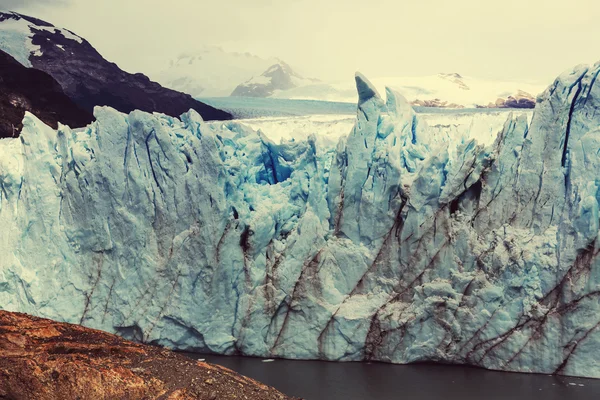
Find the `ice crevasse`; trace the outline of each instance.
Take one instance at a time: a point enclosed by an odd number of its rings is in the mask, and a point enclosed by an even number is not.
[[[492,144],[480,144],[474,139],[440,142],[400,94],[387,90],[385,102],[363,76],[356,75],[359,98],[355,127],[333,147],[321,146],[317,135],[304,140],[275,142],[238,122],[207,124],[193,111],[178,119],[135,111],[127,116],[105,107],[94,110],[97,121],[83,130],[51,129],[28,113],[21,138],[0,140],[0,307],[115,332],[127,338],[187,350],[260,356],[347,361],[366,360],[405,363],[428,360],[476,365],[493,369],[600,377],[600,263],[599,258],[600,144],[600,86],[596,82],[600,64],[581,66],[560,76],[540,97],[530,124],[526,116],[509,117]]]

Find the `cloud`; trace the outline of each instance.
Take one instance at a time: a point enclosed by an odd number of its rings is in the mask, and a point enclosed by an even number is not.
[[[70,0],[0,0],[0,9],[21,10],[26,9],[33,6],[58,6],[62,7],[68,5],[70,2]]]
[[[593,63],[598,56],[596,39],[600,36],[600,2],[596,0],[512,0],[492,1],[470,0],[422,0],[418,1],[376,0],[131,0],[0,0],[0,7],[8,7],[70,30],[87,39],[104,56],[129,71],[153,74],[168,66],[168,61],[181,53],[193,51],[204,44],[219,45],[229,51],[250,52],[263,57],[277,57],[284,60],[304,75],[325,80],[352,80],[356,69],[371,77],[432,75],[441,72],[456,72],[468,76],[499,79],[524,79],[550,83],[561,71],[580,63]]]

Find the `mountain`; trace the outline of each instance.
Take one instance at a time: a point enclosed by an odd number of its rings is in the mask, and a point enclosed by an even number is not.
[[[170,66],[155,77],[159,82],[168,87],[190,94],[195,97],[225,97],[230,95],[237,85],[250,79],[260,74],[272,65],[277,64],[279,60],[272,58],[266,59],[247,53],[226,52],[222,48],[213,46],[203,46],[197,51],[184,54],[175,59],[170,61]]]
[[[61,86],[49,75],[42,71],[26,67],[17,62],[13,57],[0,50],[0,138],[9,137],[18,137],[21,130],[23,118],[27,110],[46,124],[56,129],[59,122],[74,128],[85,126],[93,121],[93,116],[82,109],[63,93]]]
[[[306,79],[298,74],[287,64],[283,62],[279,62],[271,66],[264,72],[260,75],[253,78],[237,86],[230,96],[247,97],[269,97],[279,91],[286,91],[301,86],[312,84],[319,81],[312,79]]]
[[[530,94],[519,89],[514,95],[509,95],[506,99],[502,98],[498,98],[495,103],[489,103],[487,107],[488,108],[534,108],[535,106],[536,99]],[[481,108],[487,108],[483,106],[482,106]]]
[[[117,65],[106,60],[84,39],[65,29],[58,28],[44,21],[13,12],[0,12],[0,49],[9,54],[26,67],[31,67],[45,72],[54,78],[61,86],[65,94],[90,114],[94,107],[107,105],[125,113],[137,109],[149,112],[158,112],[177,117],[193,108],[207,120],[231,119],[231,115],[200,102],[188,95],[160,86],[141,73],[131,74],[120,69]]]
[[[513,371],[600,377],[600,221],[599,217],[600,189],[600,100],[599,65],[577,67],[561,76],[538,97],[534,113],[505,113],[506,121],[489,142],[478,142],[482,127],[466,124],[464,134],[451,141],[453,125],[432,127],[393,89],[386,90],[386,101],[363,75],[356,75],[357,111],[352,130],[333,146],[317,139],[318,128],[302,139],[277,142],[237,121],[206,123],[193,110],[180,119],[136,111],[126,115],[105,107],[94,110],[97,122],[84,132],[54,131],[27,113],[21,138],[0,140],[0,244],[0,307],[105,330],[130,339],[179,349],[267,357],[405,363],[431,361]],[[481,123],[493,112],[478,110]]]
[[[436,75],[417,77],[390,77],[376,78],[371,80],[378,90],[383,91],[388,86],[402,93],[412,105],[447,108],[505,108],[509,107],[526,108],[533,108],[535,104],[535,97],[544,90],[545,85],[508,81],[497,81],[466,77],[456,73],[441,73]],[[350,84],[345,83],[324,83],[304,85],[287,90],[274,93],[272,97],[294,99],[321,100],[347,102],[356,102],[357,98],[355,92]]]
[[[154,77],[165,86],[188,93],[197,98],[236,96],[243,97],[267,97],[291,99],[317,100],[355,103],[357,99],[356,90],[347,80],[340,82],[325,82],[315,79],[304,78],[283,61],[275,58],[266,59],[249,53],[226,52],[222,48],[213,46],[204,46],[197,51],[186,53],[171,61],[168,68]],[[436,75],[416,77],[386,77],[376,78],[371,80],[381,92],[387,85],[401,92],[413,105],[440,108],[534,108],[536,96],[544,90],[545,85],[508,81],[498,81],[466,77],[456,73],[441,73]]]

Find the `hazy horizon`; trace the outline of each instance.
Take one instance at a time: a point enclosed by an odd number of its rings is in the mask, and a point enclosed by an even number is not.
[[[595,62],[600,56],[591,51],[600,32],[600,26],[593,23],[600,14],[600,5],[592,0],[558,1],[531,0],[527,4],[514,0],[486,5],[474,0],[458,0],[451,3],[441,0],[425,0],[419,3],[403,4],[387,0],[358,1],[350,0],[332,0],[325,2],[314,0],[267,0],[215,2],[184,0],[165,2],[150,0],[105,0],[100,3],[90,0],[0,0],[0,7],[28,14],[69,29],[90,41],[103,56],[131,72],[142,72],[151,75],[165,68],[171,59],[204,45],[219,46],[228,51],[249,52],[263,58],[278,57],[306,76],[331,81],[341,81],[350,78],[357,69],[371,77],[432,75],[441,72],[454,72],[479,78],[549,83],[561,72],[578,64]],[[571,18],[574,9],[586,11]]]

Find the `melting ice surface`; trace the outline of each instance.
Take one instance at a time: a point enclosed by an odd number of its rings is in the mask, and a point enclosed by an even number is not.
[[[27,114],[21,138],[0,141],[0,307],[116,332],[125,337],[185,350],[274,357],[347,361],[372,360],[400,363],[430,360],[477,365],[494,369],[600,377],[600,274],[599,249],[600,154],[598,65],[564,73],[542,95],[532,118],[526,113],[455,117],[417,115],[400,95],[388,90],[385,102],[363,76],[356,76],[359,99],[355,120],[332,116],[279,122],[275,119],[206,124],[193,111],[177,119],[135,111],[126,116],[108,108],[96,108],[96,122],[83,130],[51,129]]]
[[[487,145],[492,144],[509,116],[517,117],[523,115],[531,119],[532,110],[500,110],[476,112],[470,111],[448,110],[447,114],[439,111],[430,113],[424,112],[419,113],[419,119],[426,123],[416,127],[423,132],[423,141],[430,145],[437,143],[446,143],[450,146],[460,142],[474,138],[481,144]],[[320,150],[326,150],[334,147],[342,137],[347,137],[356,122],[356,115],[318,115],[266,117],[244,119],[240,122],[256,131],[260,130],[267,137],[276,143],[292,140],[306,140],[313,134]],[[217,128],[223,123],[219,122],[213,122],[208,124]]]

